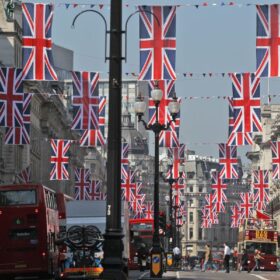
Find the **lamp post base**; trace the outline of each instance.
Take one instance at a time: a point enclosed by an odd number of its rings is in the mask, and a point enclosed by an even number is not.
[[[151,252],[151,260],[150,273],[150,277],[154,279],[155,278],[162,278],[163,270],[163,258],[162,251],[160,247],[159,248],[155,247],[157,248],[153,248]]]
[[[128,272],[127,268],[127,264],[125,264],[122,258],[123,247],[123,243],[122,239],[124,234],[120,231],[109,231],[104,234],[105,241],[104,246],[104,258],[102,262],[102,266],[104,267],[104,271],[102,274],[102,279],[115,280],[127,280],[128,278],[127,272]]]

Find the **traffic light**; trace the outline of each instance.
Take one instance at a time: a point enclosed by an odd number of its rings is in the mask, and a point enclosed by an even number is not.
[[[166,230],[166,216],[165,212],[161,212],[163,211],[159,212],[159,227],[160,231],[164,232],[162,233],[164,234]]]
[[[166,236],[168,237],[172,237],[172,225],[170,224],[166,224]]]

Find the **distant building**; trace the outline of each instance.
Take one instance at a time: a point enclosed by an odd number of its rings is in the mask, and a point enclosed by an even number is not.
[[[205,244],[209,244],[214,248],[221,248],[222,244],[226,241],[232,246],[237,243],[237,229],[231,229],[231,212],[230,207],[239,201],[239,193],[247,187],[239,182],[233,186],[229,184],[226,194],[228,200],[225,213],[221,213],[218,215],[220,224],[214,225],[210,228],[202,228],[202,214],[201,210],[205,204],[205,195],[211,193],[211,172],[219,169],[219,160],[208,156],[198,156],[192,151],[188,151],[188,153],[185,165],[186,174],[185,201],[187,213],[186,221],[181,230],[182,237],[182,253],[186,255],[187,251],[190,255],[201,255],[205,250]],[[239,162],[240,167],[241,169],[241,162]]]
[[[247,153],[247,158],[251,160],[252,164],[252,170],[262,169],[263,170],[272,170],[272,156],[270,142],[273,141],[280,141],[280,104],[266,104],[261,106],[261,110],[262,124],[263,132],[259,133],[254,133],[254,143],[251,151]],[[272,171],[269,175],[270,189],[270,203],[266,210],[273,218],[277,220],[278,230],[280,230],[280,180],[276,180],[272,179]]]

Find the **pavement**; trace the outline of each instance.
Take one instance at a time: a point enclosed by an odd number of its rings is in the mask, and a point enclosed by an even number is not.
[[[252,273],[232,271],[230,273],[226,273],[223,271],[208,271],[204,272],[198,271],[178,271],[176,272],[170,271],[163,274],[162,280],[169,279],[196,280],[253,280],[280,280],[280,272],[252,272]],[[136,271],[129,271],[129,280],[134,280],[149,279],[149,271],[142,272]]]

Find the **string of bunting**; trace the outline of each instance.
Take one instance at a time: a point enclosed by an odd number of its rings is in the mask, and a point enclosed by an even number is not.
[[[215,3],[204,2],[196,4],[188,3],[179,4],[175,4],[176,8],[185,7],[193,7],[197,9],[203,7],[239,7],[248,7],[252,6],[261,5],[261,3],[239,3],[232,1],[227,2]],[[73,8],[98,8],[101,10],[105,7],[109,8],[110,10],[110,4],[104,3],[88,4],[90,3],[77,3],[63,2],[65,3],[60,3],[54,4],[54,6],[61,7],[65,7],[66,9]],[[127,8],[132,7],[138,8],[139,7],[134,4],[128,3],[124,3],[123,6]],[[160,6],[156,4],[152,6]],[[162,6],[167,6],[167,4],[165,5],[159,5]]]

